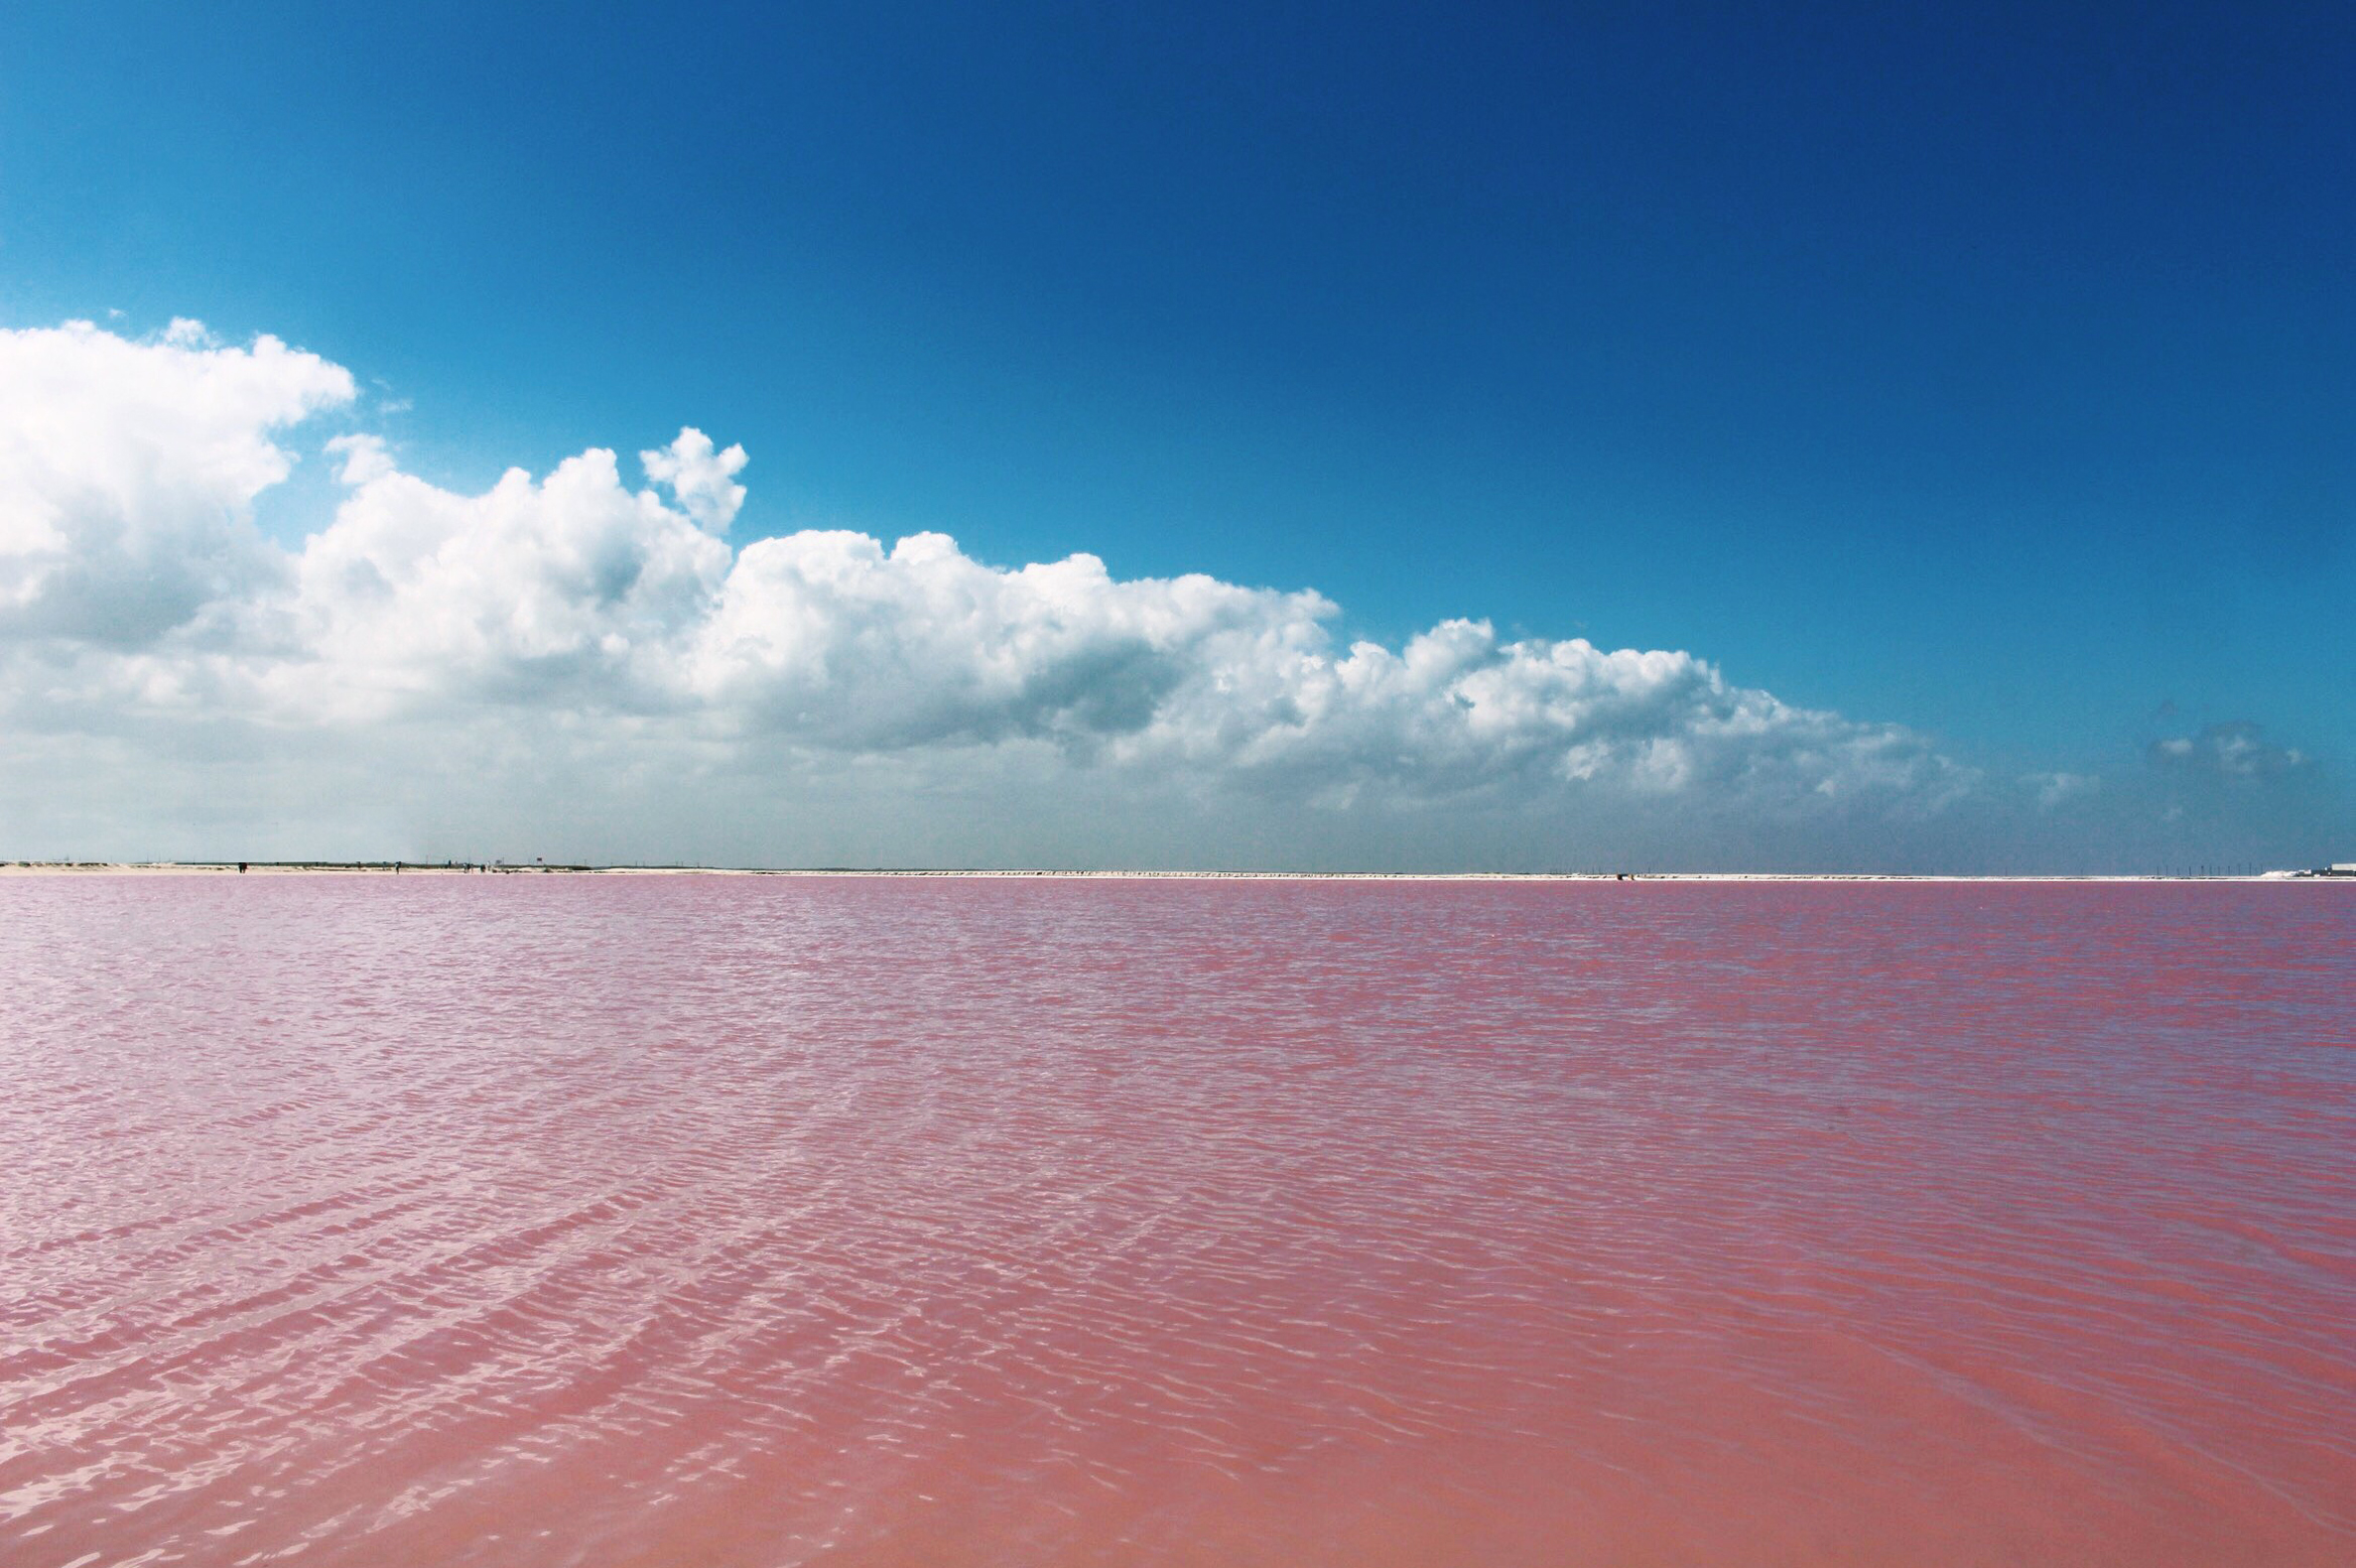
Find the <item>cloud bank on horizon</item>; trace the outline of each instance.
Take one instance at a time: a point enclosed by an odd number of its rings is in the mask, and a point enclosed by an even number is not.
[[[1693,653],[1500,636],[1485,620],[1448,619],[1394,647],[1338,639],[1330,600],[1200,577],[1117,580],[1092,555],[1006,570],[972,559],[945,535],[809,530],[730,547],[747,455],[691,429],[639,457],[643,487],[602,448],[462,495],[405,472],[381,438],[346,432],[317,446],[343,487],[330,515],[293,549],[255,526],[254,501],[293,471],[297,429],[359,401],[350,371],[267,336],[237,347],[182,322],[140,340],[85,324],[0,332],[0,705],[9,732],[10,853],[512,853],[540,845],[565,856],[979,863],[1554,864],[1622,851],[1867,864],[1932,851],[1991,811],[2036,813],[2093,792],[2090,781],[1995,784],[1906,728],[1795,706],[1735,683]]]

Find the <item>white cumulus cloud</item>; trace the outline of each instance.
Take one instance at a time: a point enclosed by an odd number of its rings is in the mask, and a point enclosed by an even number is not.
[[[685,428],[668,448],[640,453],[641,463],[650,479],[669,486],[688,515],[709,532],[725,534],[746,497],[745,487],[732,481],[749,459],[739,445],[716,453],[712,440],[697,429]]]
[[[1913,732],[1784,704],[1684,651],[1602,650],[1581,639],[1501,638],[1485,620],[1450,619],[1396,646],[1339,640],[1329,599],[1200,577],[1120,580],[1091,554],[1009,570],[975,559],[944,535],[812,530],[730,546],[748,457],[692,429],[638,457],[639,483],[602,448],[461,494],[407,473],[378,436],[352,433],[325,443],[346,492],[297,549],[274,544],[251,526],[253,498],[291,471],[290,429],[355,397],[349,372],[268,337],[224,347],[188,322],[143,341],[81,324],[0,336],[0,708],[28,741],[7,762],[16,799],[38,801],[45,781],[105,776],[56,823],[82,822],[136,770],[211,833],[311,831],[326,846],[387,790],[396,834],[458,834],[570,800],[610,828],[624,798],[640,816],[607,853],[659,848],[664,812],[689,828],[733,813],[745,847],[819,845],[831,811],[891,859],[954,829],[1026,847],[1151,857],[1165,811],[1227,822],[1364,820],[1383,835],[1412,831],[1415,812],[1489,813],[1516,823],[1881,823],[1937,815],[1976,782]]]
[[[77,321],[57,328],[0,332],[0,634],[61,636],[136,646],[185,624],[209,604],[260,588],[278,564],[250,523],[254,496],[285,478],[294,459],[277,438],[290,426],[355,395],[349,372],[265,335],[244,348],[216,346],[194,322],[177,321],[158,341],[135,341]]]

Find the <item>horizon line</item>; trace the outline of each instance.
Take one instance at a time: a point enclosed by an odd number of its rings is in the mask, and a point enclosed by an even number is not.
[[[723,865],[682,862],[570,862],[392,858],[390,859],[0,859],[0,875],[209,874],[563,874],[1142,880],[1277,880],[1568,882],[1656,881],[1862,882],[2238,882],[2356,881],[2356,866],[2339,861],[2327,866],[2240,871],[2085,872],[1938,872],[1731,870],[1695,871],[1645,870],[1439,870],[1435,871],[920,866],[890,865]]]

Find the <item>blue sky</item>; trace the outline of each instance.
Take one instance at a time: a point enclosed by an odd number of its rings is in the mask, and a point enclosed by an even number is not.
[[[423,479],[473,492],[514,462],[540,473],[583,447],[659,448],[685,422],[751,453],[736,542],[818,526],[951,533],[975,559],[1007,566],[1091,551],[1119,579],[1193,572],[1335,599],[1342,632],[1395,643],[1447,616],[1487,616],[1501,632],[1691,651],[1788,702],[1905,725],[1995,772],[2151,770],[2155,742],[2248,722],[2336,780],[2356,761],[2356,24],[2340,9],[1953,7],[1791,18],[1756,8],[858,6],[725,8],[14,7],[0,24],[0,327],[93,318],[139,333],[194,316],[230,343],[266,330],[352,370],[366,389],[355,413]],[[260,513],[288,534],[326,473],[315,460]],[[2298,845],[2356,827],[2310,785]]]

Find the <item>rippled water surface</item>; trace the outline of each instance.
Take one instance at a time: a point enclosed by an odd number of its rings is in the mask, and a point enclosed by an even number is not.
[[[26,879],[0,885],[0,1561],[17,1568],[127,1563],[511,1564],[2318,1564],[2356,1561],[2356,891],[2316,886],[1461,884],[381,876]]]

